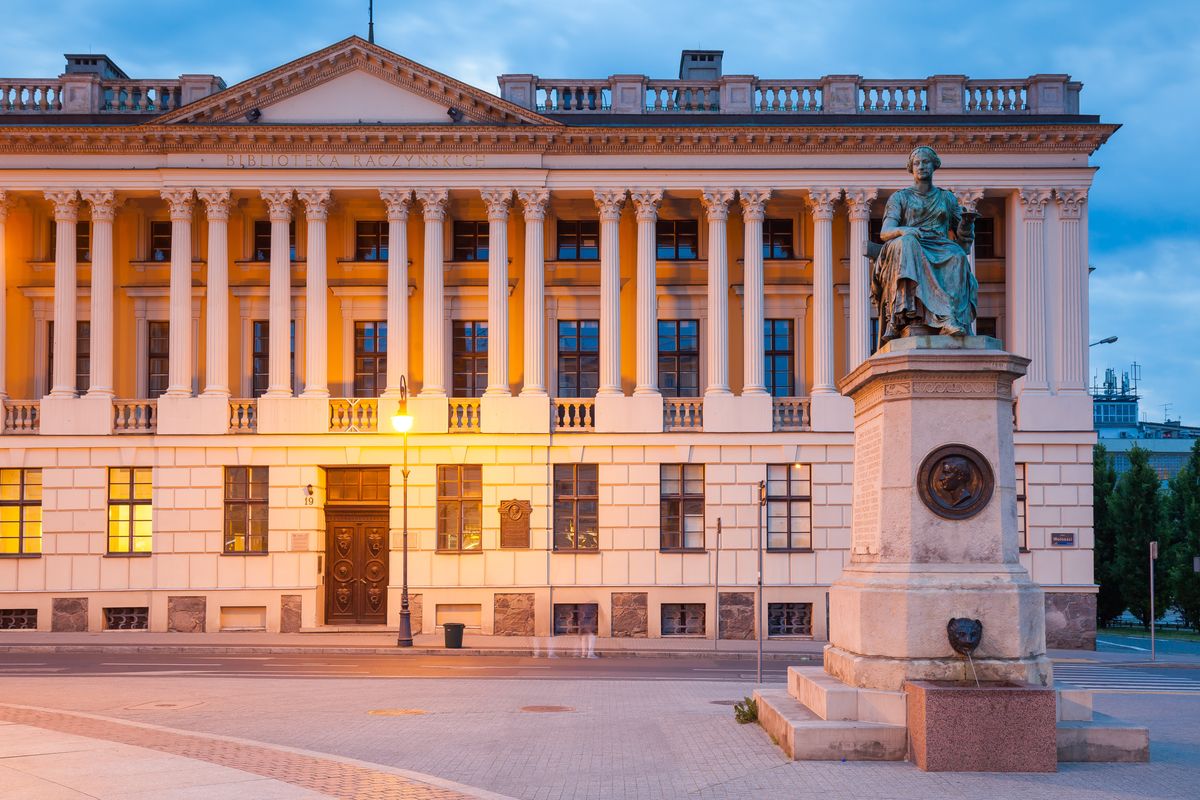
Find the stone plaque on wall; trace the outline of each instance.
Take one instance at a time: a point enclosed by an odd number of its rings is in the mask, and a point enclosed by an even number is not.
[[[530,548],[530,524],[531,502],[522,500],[506,500],[501,502],[499,506],[500,522],[500,548]]]

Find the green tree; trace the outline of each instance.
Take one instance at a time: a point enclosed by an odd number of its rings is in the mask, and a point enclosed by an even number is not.
[[[1189,458],[1184,467],[1170,482],[1166,514],[1172,540],[1169,579],[1173,597],[1177,608],[1187,624],[1200,632],[1200,575],[1194,571],[1193,558],[1200,555],[1200,440],[1195,440]]]
[[[1131,613],[1148,627],[1150,619],[1149,582],[1149,542],[1158,540],[1161,552],[1170,550],[1166,546],[1162,496],[1159,477],[1149,464],[1149,452],[1135,445],[1128,453],[1130,468],[1118,480],[1108,508],[1115,533],[1115,564],[1121,592]],[[1156,569],[1154,609],[1158,615],[1166,610],[1170,594],[1167,576]]]
[[[1121,590],[1115,555],[1116,532],[1112,522],[1110,505],[1117,478],[1109,453],[1102,444],[1096,444],[1093,455],[1093,509],[1095,580],[1099,586],[1097,602],[1097,625],[1102,628],[1121,614],[1127,606]]]

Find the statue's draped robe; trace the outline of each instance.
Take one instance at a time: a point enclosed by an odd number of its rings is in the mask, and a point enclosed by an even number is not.
[[[886,206],[884,225],[919,228],[919,235],[902,235],[886,242],[875,265],[873,280],[873,294],[882,300],[881,321],[885,340],[901,335],[904,327],[911,324],[925,324],[951,336],[972,334],[976,311],[978,285],[963,247],[949,237],[949,231],[957,228],[962,215],[957,200],[950,191],[935,187],[925,196],[910,188],[903,189],[891,195]]]

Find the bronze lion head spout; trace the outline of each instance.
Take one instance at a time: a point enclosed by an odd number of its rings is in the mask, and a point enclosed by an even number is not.
[[[979,645],[982,637],[982,623],[979,619],[953,618],[947,623],[947,634],[949,642],[955,652],[968,657]]]

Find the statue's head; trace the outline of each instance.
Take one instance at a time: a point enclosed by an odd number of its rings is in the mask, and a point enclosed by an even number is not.
[[[940,158],[931,147],[922,145],[915,148],[909,154],[907,162],[907,171],[917,177],[932,177],[932,173],[942,165]],[[918,175],[916,171],[928,171],[923,175]]]
[[[982,636],[982,623],[979,619],[954,618],[948,621],[947,630],[947,636],[952,649],[962,655],[968,655],[979,646]]]

